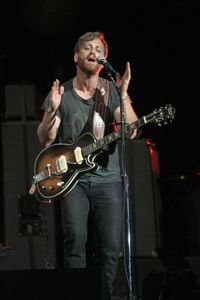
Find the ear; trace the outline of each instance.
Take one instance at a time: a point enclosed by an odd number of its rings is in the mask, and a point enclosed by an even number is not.
[[[74,56],[74,63],[77,63],[78,59],[78,53],[75,53]]]

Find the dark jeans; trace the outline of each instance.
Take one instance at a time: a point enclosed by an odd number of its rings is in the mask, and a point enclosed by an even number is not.
[[[64,239],[64,262],[65,268],[85,268],[87,265],[87,255],[86,246],[88,238],[88,218],[90,214],[92,216],[93,224],[95,231],[96,240],[98,241],[98,246],[97,250],[100,255],[103,270],[106,275],[108,285],[110,290],[112,290],[112,285],[116,274],[119,251],[122,220],[122,186],[120,182],[101,183],[89,182],[79,182],[74,188],[61,202],[62,220]]]

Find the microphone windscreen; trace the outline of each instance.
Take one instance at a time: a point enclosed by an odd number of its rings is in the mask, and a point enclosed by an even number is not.
[[[100,64],[105,61],[105,59],[103,55],[99,55],[97,58],[97,63]]]

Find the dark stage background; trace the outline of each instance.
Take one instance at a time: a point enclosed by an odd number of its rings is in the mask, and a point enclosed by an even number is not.
[[[169,103],[177,109],[173,122],[161,127],[154,124],[144,126],[141,130],[141,138],[150,140],[159,153],[160,167],[159,187],[161,192],[162,220],[162,226],[158,229],[161,233],[161,247],[169,250],[179,255],[192,257],[200,255],[200,156],[199,127],[199,73],[200,37],[199,33],[200,13],[199,5],[191,2],[177,1],[154,1],[147,3],[140,1],[124,1],[119,4],[115,1],[99,2],[71,0],[28,0],[10,2],[3,1],[0,5],[0,87],[1,123],[3,129],[8,122],[12,129],[13,122],[34,122],[41,118],[40,106],[54,79],[57,78],[62,82],[74,76],[75,70],[73,63],[73,47],[78,37],[85,32],[99,29],[104,32],[110,46],[108,60],[122,75],[127,61],[131,62],[132,78],[129,88],[129,92],[133,100],[135,110],[140,117]],[[20,115],[14,113],[19,109],[18,104],[8,102],[6,91],[12,84],[20,89],[29,86],[31,95],[27,99],[26,109],[20,108]],[[6,243],[5,224],[5,200],[6,180],[1,176],[0,216],[1,220],[0,243]],[[5,172],[5,144],[15,152],[15,146],[5,142],[4,130],[1,130],[1,174]],[[29,183],[24,182],[25,192]],[[13,137],[14,141],[18,143],[20,139]],[[19,161],[16,167],[20,170]],[[23,190],[20,186],[19,193]]]
[[[41,102],[48,91],[54,79],[59,78],[61,82],[69,78],[74,74],[73,55],[73,46],[78,36],[86,31],[100,29],[104,31],[110,46],[110,51],[108,59],[115,68],[123,73],[126,61],[130,61],[132,70],[132,79],[129,90],[133,100],[135,109],[140,117],[141,116],[167,103],[171,103],[177,110],[176,117],[172,125],[161,129],[154,126],[143,128],[145,136],[149,137],[159,146],[162,163],[162,169],[163,175],[174,174],[192,174],[200,165],[199,152],[199,139],[198,135],[199,123],[198,111],[199,93],[199,6],[182,1],[173,1],[173,5],[167,2],[154,2],[147,4],[143,2],[136,4],[130,0],[118,6],[115,2],[100,3],[96,6],[90,1],[30,1],[16,1],[12,3],[12,8],[5,2],[1,2],[1,20],[0,59],[1,105],[4,105],[4,89],[6,84],[37,84],[39,93],[36,100],[38,109]],[[0,111],[3,115],[4,106]]]

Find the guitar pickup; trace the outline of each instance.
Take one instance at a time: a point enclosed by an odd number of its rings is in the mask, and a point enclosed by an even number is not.
[[[82,164],[83,160],[84,160],[81,152],[81,148],[80,147],[76,147],[74,151],[74,153],[77,165],[78,164]]]
[[[56,161],[57,169],[59,172],[60,173],[66,173],[68,169],[66,158],[64,155],[61,155]]]

